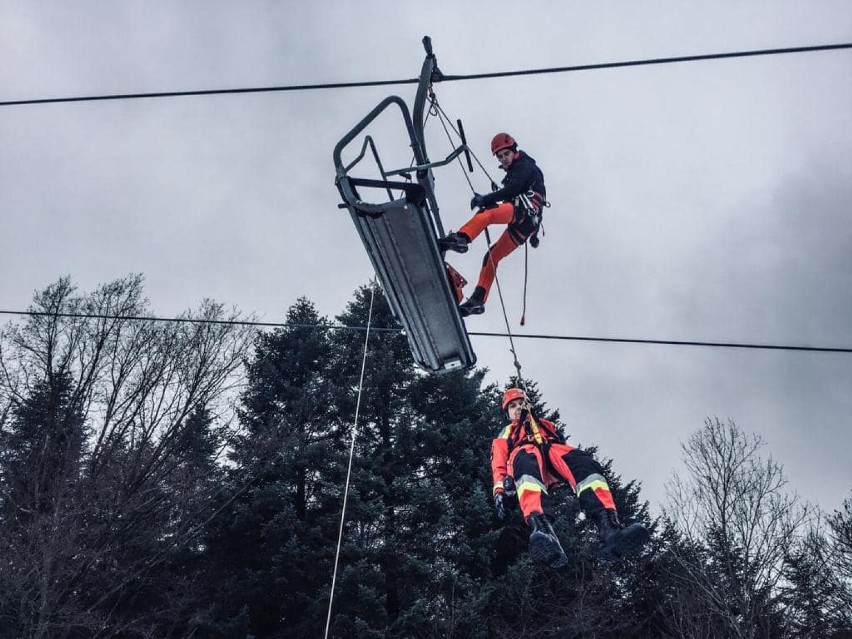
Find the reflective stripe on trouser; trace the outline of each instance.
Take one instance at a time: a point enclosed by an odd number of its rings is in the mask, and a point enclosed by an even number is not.
[[[477,285],[485,291],[483,301],[487,301],[488,295],[495,277],[497,264],[505,257],[517,248],[518,244],[508,230],[504,230],[496,242],[491,246],[483,259],[483,264]],[[513,221],[515,214],[515,206],[510,202],[505,202],[492,209],[486,209],[477,214],[461,227],[458,233],[464,233],[472,241],[488,226],[494,224],[508,224]]]
[[[566,444],[554,443],[549,450],[549,461],[556,474],[568,481],[577,496],[584,511],[589,518],[596,518],[605,509],[614,511],[615,507],[612,495],[601,466],[589,453]]]
[[[519,503],[525,522],[530,515],[537,512],[547,514],[550,510],[550,500],[542,472],[543,460],[540,450],[532,444],[524,444],[513,451],[509,461],[508,469],[509,473],[515,480]]]

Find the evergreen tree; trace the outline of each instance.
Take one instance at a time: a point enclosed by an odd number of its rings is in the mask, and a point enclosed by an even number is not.
[[[830,530],[830,554],[834,580],[837,586],[835,593],[836,608],[840,616],[839,625],[845,627],[847,634],[852,633],[852,496],[844,501],[840,510],[836,511],[829,517],[828,522]]]
[[[271,637],[318,636],[324,632],[331,597],[331,635],[337,638],[547,636],[563,630],[580,637],[591,622],[616,637],[631,621],[629,578],[640,569],[599,567],[596,557],[597,535],[582,519],[575,499],[562,490],[556,496],[562,534],[572,547],[574,564],[562,574],[532,566],[526,554],[528,531],[522,521],[503,527],[493,514],[489,457],[491,438],[505,424],[496,387],[482,389],[483,371],[425,374],[413,367],[409,347],[380,291],[363,287],[337,320],[342,325],[372,329],[331,331],[307,299],[299,300],[288,312],[288,327],[257,338],[240,412],[246,434],[235,447],[229,482],[233,498],[210,528],[206,544],[205,581],[212,585],[194,629],[197,637]],[[606,462],[614,494],[626,520],[646,518],[637,483],[621,481]],[[346,507],[336,581],[331,587],[345,491]],[[558,420],[558,410],[548,412],[532,381],[529,386],[541,413]],[[351,475],[348,455],[353,441]],[[614,610],[622,614],[614,624]]]
[[[830,638],[840,631],[849,628],[850,614],[847,606],[842,603],[842,584],[838,578],[828,542],[818,531],[814,530],[789,550],[785,562],[784,574],[788,584],[781,589],[780,598],[784,605],[784,616],[792,636],[803,639]]]
[[[287,327],[256,336],[253,355],[247,365],[247,383],[241,398],[240,419],[245,432],[236,440],[231,458],[235,466],[229,473],[230,500],[208,531],[205,571],[208,585],[204,615],[197,617],[195,629],[199,636],[244,636],[248,633],[263,637],[316,635],[322,617],[316,600],[325,584],[333,558],[334,518],[339,511],[338,489],[344,446],[340,425],[333,414],[332,368],[328,321],[318,315],[313,304],[302,297],[287,311]]]
[[[238,636],[247,632],[264,637],[317,636],[323,632],[328,612],[341,512],[349,465],[350,442],[355,438],[337,580],[333,592],[333,637],[486,636],[481,611],[487,598],[488,544],[479,541],[493,537],[487,474],[487,447],[482,445],[490,435],[489,404],[480,397],[481,374],[424,375],[413,368],[409,348],[379,290],[374,297],[363,390],[359,386],[365,339],[364,331],[329,331],[309,301],[300,299],[287,315],[291,327],[257,338],[240,415],[247,433],[235,448],[231,490],[242,490],[210,530],[208,544],[210,583],[223,584],[210,595],[207,615],[197,627],[200,636]],[[348,326],[367,326],[373,291],[363,287],[337,321]]]
[[[401,333],[382,331],[370,337],[357,435],[355,465],[341,559],[341,580],[334,597],[334,636],[366,637],[383,630],[385,637],[440,636],[473,636],[482,631],[481,605],[488,587],[482,581],[489,547],[481,538],[491,535],[490,499],[487,495],[487,448],[481,445],[491,433],[488,405],[480,395],[481,373],[422,374],[413,368],[407,342]],[[353,414],[363,351],[363,337],[352,333],[338,333],[334,338],[344,394],[338,403],[345,414]],[[365,325],[370,312],[371,290],[362,287],[339,320],[346,325]],[[383,295],[374,296],[371,324],[377,329],[397,327]]]
[[[833,544],[836,552],[838,569],[840,575],[847,583],[852,584],[852,496],[843,501],[842,509],[834,512],[828,521],[833,537]],[[852,600],[849,607],[852,608]]]
[[[74,399],[74,388],[69,373],[61,371],[36,382],[30,395],[13,405],[7,428],[0,432],[0,543],[5,561],[0,577],[0,625],[12,636],[36,636],[52,623],[55,608],[60,605],[64,588],[58,581],[72,559],[70,551],[80,530],[77,489],[81,475],[81,460],[86,432],[82,411]],[[40,558],[36,564],[25,560],[36,557]]]
[[[9,425],[0,435],[0,477],[2,481],[2,503],[3,519],[8,523],[18,520],[30,520],[39,514],[50,514],[56,511],[63,495],[72,490],[80,474],[82,448],[86,433],[82,411],[74,400],[73,385],[68,372],[60,372],[36,383],[30,395],[20,402],[13,404]]]

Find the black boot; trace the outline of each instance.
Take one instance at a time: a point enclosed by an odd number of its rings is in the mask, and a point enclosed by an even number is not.
[[[444,251],[449,250],[461,253],[467,252],[470,240],[464,233],[452,232],[450,234],[438,240],[439,247]]]
[[[484,313],[484,305],[485,289],[481,287],[477,286],[472,294],[466,302],[462,303],[459,307],[460,314],[462,317],[466,317],[470,315],[476,315]]]
[[[605,561],[613,561],[622,557],[638,554],[641,549],[650,538],[650,533],[642,523],[633,523],[626,527],[622,526],[618,519],[616,511],[612,510],[605,510],[599,517],[598,521],[599,535],[601,543],[599,553],[600,558]]]
[[[532,529],[529,544],[529,553],[536,562],[549,564],[552,568],[560,568],[568,564],[568,560],[559,541],[546,517],[540,513],[534,513],[529,517],[528,523]]]

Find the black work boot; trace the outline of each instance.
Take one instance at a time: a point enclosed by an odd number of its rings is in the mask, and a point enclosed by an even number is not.
[[[546,517],[541,513],[534,513],[528,518],[528,523],[532,529],[529,544],[529,553],[536,562],[549,564],[552,568],[560,568],[568,564],[568,560],[555,533]]]
[[[476,315],[484,313],[484,305],[485,289],[481,287],[477,286],[467,301],[463,303],[459,306],[460,316],[465,317],[472,315]]]
[[[470,240],[464,233],[452,232],[450,234],[438,240],[439,247],[443,250],[449,250],[461,253],[467,252]]]
[[[604,561],[613,561],[619,558],[637,554],[650,538],[650,533],[644,525],[637,522],[624,527],[619,521],[615,510],[606,510],[598,517],[598,525],[600,542],[599,557]]]

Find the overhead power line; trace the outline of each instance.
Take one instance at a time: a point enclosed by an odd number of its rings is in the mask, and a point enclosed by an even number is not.
[[[720,342],[677,340],[649,339],[625,338],[612,338],[585,336],[568,336],[533,334],[521,334],[513,333],[514,338],[520,338],[544,340],[556,340],[602,342],[657,345],[690,346],[747,349],[819,352],[852,353],[852,348],[834,347],[819,347],[809,346],[761,344],[754,343]],[[477,332],[469,331],[470,336],[505,337],[507,334],[496,332]]]
[[[655,345],[728,348],[829,353],[852,353],[852,348],[767,344],[739,342],[723,342],[603,337],[513,333],[513,337],[521,339],[574,341]],[[39,317],[58,317],[82,319],[98,319],[132,321],[198,323],[245,326],[263,328],[280,328],[326,330],[366,331],[367,327],[359,326],[303,324],[252,321],[248,320],[214,320],[194,318],[167,318],[151,316],[130,316],[70,313],[56,313],[40,311],[26,311],[0,310],[0,314]],[[505,338],[508,333],[467,331],[470,336]],[[375,332],[400,332],[401,328],[373,327],[368,330]]]
[[[763,56],[817,52],[847,49],[852,48],[852,43],[833,44],[704,54],[684,56],[643,59],[617,62],[589,64],[570,66],[458,75],[444,75],[441,80],[445,82],[454,81],[488,79],[532,75],[573,72],[680,63]],[[177,97],[318,90],[370,87],[419,83],[417,78],[352,82],[342,82],[277,86],[177,91],[142,93],[98,95],[0,101],[0,106],[14,106],[61,103]]]

